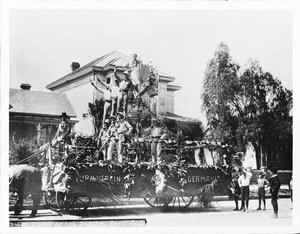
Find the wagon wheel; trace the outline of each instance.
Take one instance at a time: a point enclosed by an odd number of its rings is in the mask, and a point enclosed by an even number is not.
[[[178,208],[182,209],[186,208],[190,206],[194,199],[194,196],[184,196],[180,194],[178,196],[174,197],[172,201],[169,205],[170,206],[174,208]]]
[[[90,206],[92,199],[92,198],[83,193],[74,193],[72,194],[68,194],[66,198],[67,202],[67,207],[65,207],[69,210],[78,210],[83,211],[88,210],[86,209]],[[66,205],[66,202],[65,203]]]
[[[175,197],[170,197],[154,198],[156,197],[148,198],[144,198],[144,200],[149,206],[154,207],[166,207],[179,208],[181,209],[186,208],[190,206],[194,199],[194,196],[184,196],[180,195]]]
[[[22,209],[22,207],[19,201],[19,194],[14,192],[9,192],[9,207],[13,207],[12,210],[13,210],[15,215],[19,215],[21,213]],[[11,208],[10,209],[11,211]]]
[[[69,204],[69,199],[68,201],[67,196],[65,192],[57,191],[55,197],[56,202],[57,206],[58,207],[60,211],[68,210]]]
[[[9,192],[9,206],[15,206],[16,203],[19,197],[17,193],[11,192]]]
[[[144,198],[144,200],[149,206],[154,207],[166,207],[172,202],[173,198],[174,197],[151,197],[149,198]]]
[[[53,189],[52,191],[47,191],[45,195],[44,194],[44,199],[47,206],[52,210],[56,212],[59,212],[60,210],[59,206],[57,205],[56,198],[56,193]]]

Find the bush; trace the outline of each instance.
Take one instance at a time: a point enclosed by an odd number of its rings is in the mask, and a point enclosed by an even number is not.
[[[21,138],[18,142],[15,142],[13,138],[13,140],[9,150],[9,165],[15,164],[21,161],[34,154],[38,147],[37,140],[36,138],[29,139],[25,138]],[[23,163],[28,164],[37,165],[39,160],[37,157],[34,157],[34,158],[28,161],[27,160],[22,162]]]

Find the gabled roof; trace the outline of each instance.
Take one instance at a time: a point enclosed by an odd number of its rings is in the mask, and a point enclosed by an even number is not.
[[[65,83],[69,83],[80,77],[89,73],[93,72],[94,68],[102,68],[107,67],[111,65],[119,67],[125,66],[130,62],[131,58],[131,57],[128,56],[116,51],[113,52],[105,55],[101,57],[96,59],[89,63],[81,67],[61,78],[51,83],[46,86],[47,89],[54,90],[55,88],[65,84]],[[171,76],[166,73],[159,71],[158,72],[160,78],[168,82],[171,82],[175,80],[175,78]]]
[[[76,117],[76,113],[73,108],[69,100],[65,94],[61,94],[50,92],[33,91],[27,90],[14,89],[10,89],[9,102],[10,107],[9,113],[19,113],[33,115],[52,116],[58,117],[64,112],[71,117]]]

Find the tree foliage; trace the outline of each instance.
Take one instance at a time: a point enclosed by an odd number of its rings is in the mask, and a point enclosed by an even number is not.
[[[240,68],[238,64],[234,62],[229,52],[228,46],[223,43],[221,43],[218,48],[214,55],[214,58],[209,61],[205,72],[205,76],[203,90],[202,94],[203,104],[203,109],[206,113],[209,125],[214,129],[212,137],[214,140],[221,141],[229,140],[235,124],[236,120],[232,112],[232,106],[234,103],[235,94],[238,87],[238,73]]]
[[[12,143],[9,149],[9,165],[11,165],[16,164],[20,162],[29,164],[33,165],[37,165],[41,159],[40,157],[35,157],[31,159],[27,160],[26,159],[30,156],[34,154],[38,147],[37,139],[35,138],[28,139],[26,138],[22,138],[18,141],[15,141],[13,137]]]
[[[97,100],[96,99],[94,103],[88,103],[88,108],[89,106],[88,113],[83,113],[83,118],[93,118],[94,125],[95,135],[99,135],[98,134],[103,124],[102,121],[103,121],[102,119],[104,112],[104,105],[105,101],[101,98],[102,99]]]
[[[264,72],[257,61],[250,61],[240,78],[240,91],[237,96],[237,100],[241,111],[238,113],[239,119],[239,125],[237,133],[239,142],[241,142],[244,146],[247,142],[251,142],[256,150],[257,160],[260,161],[260,150],[262,150],[264,154],[268,154],[266,147],[269,145],[278,146],[286,144],[288,140],[291,140],[292,132],[292,121],[289,114],[292,107],[293,100],[291,91],[283,87],[280,81],[272,76],[269,72]]]
[[[228,47],[222,42],[216,52],[213,59],[209,61],[205,74],[204,89],[202,97],[203,101],[203,108],[206,113],[208,121],[212,129],[215,140],[228,141],[237,146],[238,150],[244,151],[247,143],[251,142],[256,150],[257,160],[259,166],[261,150],[265,153],[268,145],[283,145],[292,140],[292,121],[289,114],[292,107],[293,100],[291,91],[283,87],[280,81],[272,76],[269,72],[264,72],[258,62],[250,60],[245,69],[240,72],[240,66],[233,61],[230,55]]]

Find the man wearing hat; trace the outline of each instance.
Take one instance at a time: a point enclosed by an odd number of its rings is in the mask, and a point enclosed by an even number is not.
[[[118,136],[118,162],[120,162],[120,164],[123,160],[123,144],[127,138],[132,132],[133,128],[125,119],[124,121],[124,116],[122,112],[118,112],[117,117],[117,125],[116,125]]]
[[[270,168],[271,175],[271,179],[270,177],[269,182],[271,197],[271,202],[273,207],[274,213],[273,218],[278,218],[278,202],[277,202],[279,190],[281,185],[281,183],[278,177],[277,172],[277,168],[272,168],[271,170]]]
[[[242,209],[243,207],[242,211],[245,212],[247,211],[248,212],[249,201],[249,197],[250,189],[249,191],[250,180],[252,176],[252,173],[249,171],[245,169],[243,169],[241,170],[241,174],[239,177],[238,182],[241,189],[241,193]]]
[[[68,117],[64,111],[61,116],[61,122],[60,122],[56,133],[54,139],[51,144],[54,148],[58,142],[58,153],[61,158],[62,156],[63,147],[65,146],[65,144],[71,145],[71,139],[70,135],[71,131],[71,126],[69,122],[67,121]],[[68,153],[66,152],[65,152],[66,154]]]
[[[71,144],[71,140],[70,136],[71,130],[71,126],[69,122],[67,121],[68,117],[64,111],[61,116],[61,121],[59,125],[55,136],[55,140],[58,142],[65,142],[63,143]]]
[[[117,110],[118,112],[123,111],[124,115],[127,115],[128,110],[129,92],[134,90],[133,84],[130,78],[130,74],[129,70],[125,70],[123,74],[125,76],[119,84],[119,92],[117,102]],[[122,102],[123,104],[121,108],[121,106]]]
[[[101,151],[103,155],[103,160],[107,160],[107,155],[108,145],[109,137],[108,130],[110,122],[109,119],[106,119],[104,122],[103,126],[100,131],[97,139],[97,143],[98,147],[101,146]]]

